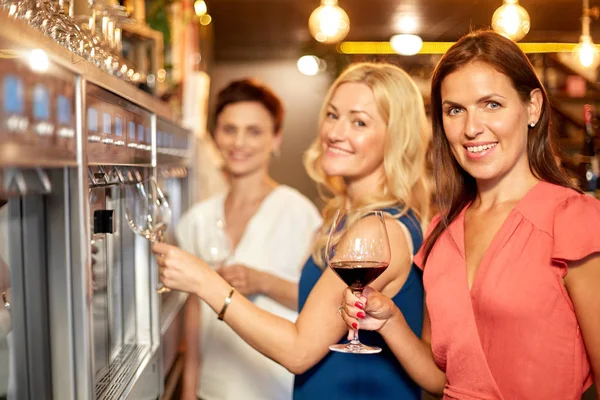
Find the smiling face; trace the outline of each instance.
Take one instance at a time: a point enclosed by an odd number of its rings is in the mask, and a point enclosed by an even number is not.
[[[387,128],[386,123],[378,111],[373,92],[366,84],[360,83],[348,82],[340,85],[335,91],[327,107],[326,117],[321,125],[320,137],[323,154],[321,161],[323,171],[326,175],[343,177],[350,182],[376,175],[383,174],[384,143]]]
[[[233,103],[224,107],[218,116],[214,138],[215,142],[223,157],[227,171],[234,176],[243,176],[259,171],[267,171],[271,153],[281,145],[281,134],[274,131],[274,120],[266,108],[259,102],[250,101]]]
[[[443,125],[445,134],[456,159],[465,171],[479,181],[495,181],[515,171],[529,173],[529,165],[527,149],[529,123],[538,121],[543,100],[539,90],[532,91],[530,98],[524,102],[514,87],[509,77],[499,72],[487,64],[480,62],[473,62],[448,75],[443,81],[441,87]]]

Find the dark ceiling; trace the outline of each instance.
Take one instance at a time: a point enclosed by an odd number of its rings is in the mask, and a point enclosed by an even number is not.
[[[215,54],[216,61],[235,61],[297,57],[301,50],[316,43],[309,34],[307,24],[310,14],[319,4],[320,0],[207,0],[209,11],[213,18]],[[348,13],[351,23],[351,30],[346,40],[385,41],[395,34],[394,19],[399,12],[413,13],[420,19],[420,27],[417,33],[426,41],[453,41],[471,29],[489,27],[493,12],[502,4],[502,0],[339,0],[339,5]],[[532,27],[524,42],[576,42],[580,36],[581,0],[521,0],[520,4],[529,11]],[[592,21],[592,36],[600,43],[600,21]],[[600,6],[600,0],[590,0],[591,6]]]

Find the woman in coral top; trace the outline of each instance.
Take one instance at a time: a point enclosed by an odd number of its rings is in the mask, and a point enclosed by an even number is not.
[[[515,43],[495,33],[485,31],[470,34],[460,40],[445,54],[435,70],[432,81],[432,99],[435,169],[440,214],[432,223],[428,237],[415,262],[423,269],[427,305],[422,337],[418,338],[407,326],[401,313],[388,298],[371,289],[364,290],[364,298],[357,298],[348,290],[344,296],[344,318],[349,327],[358,321],[360,328],[379,331],[406,371],[423,389],[448,399],[559,400],[578,399],[593,382],[600,384],[600,206],[600,202],[577,191],[556,163],[550,127],[551,111],[548,97],[531,64]]]

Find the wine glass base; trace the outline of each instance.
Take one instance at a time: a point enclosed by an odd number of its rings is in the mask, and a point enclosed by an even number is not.
[[[355,354],[376,354],[381,352],[383,350],[379,347],[375,346],[368,346],[360,343],[356,344],[349,343],[347,344],[338,344],[329,346],[329,350],[337,352]]]

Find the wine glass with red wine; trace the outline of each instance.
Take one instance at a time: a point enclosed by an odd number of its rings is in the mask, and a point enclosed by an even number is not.
[[[332,223],[326,247],[326,258],[329,266],[348,286],[357,295],[362,294],[363,289],[383,273],[390,263],[391,253],[383,212],[379,211],[355,210],[339,210]],[[348,344],[338,344],[328,347],[333,351],[357,354],[373,354],[381,352],[381,348],[362,344],[359,340],[358,330],[354,330],[354,338]]]

